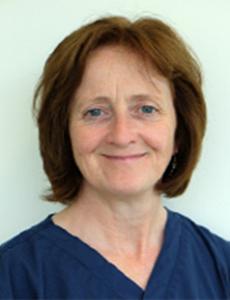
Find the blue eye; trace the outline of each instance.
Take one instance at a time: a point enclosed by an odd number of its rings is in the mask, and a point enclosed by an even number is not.
[[[141,111],[145,114],[152,114],[156,109],[152,106],[148,105],[144,105],[141,107]]]
[[[95,109],[91,109],[86,112],[86,115],[91,115],[89,116],[96,117],[101,116],[102,112],[102,110],[98,108],[93,108]]]

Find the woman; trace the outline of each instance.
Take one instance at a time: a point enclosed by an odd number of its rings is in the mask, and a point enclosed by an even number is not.
[[[42,222],[2,245],[0,267],[0,298],[76,299],[230,299],[230,244],[183,216],[165,209],[161,202],[161,196],[174,197],[182,194],[187,187],[199,157],[206,124],[206,111],[201,85],[200,67],[191,52],[174,30],[160,20],[148,18],[140,19],[133,22],[123,17],[109,17],[97,20],[80,28],[62,41],[47,60],[42,78],[35,95],[35,107],[39,131],[41,153],[45,171],[51,183],[51,190],[45,199],[67,204],[61,212],[51,215]]]

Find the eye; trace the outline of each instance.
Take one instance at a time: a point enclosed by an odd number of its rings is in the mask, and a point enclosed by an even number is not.
[[[157,109],[153,106],[149,105],[144,105],[140,107],[141,112],[145,114],[151,114],[155,112],[156,110]]]
[[[95,108],[90,108],[84,112],[83,117],[85,121],[88,121],[93,122],[106,120],[110,117],[110,113],[108,109],[104,108],[94,107]]]
[[[102,111],[100,108],[91,108],[93,109],[89,109],[85,114],[85,116],[93,117],[97,117],[101,116],[103,112]]]

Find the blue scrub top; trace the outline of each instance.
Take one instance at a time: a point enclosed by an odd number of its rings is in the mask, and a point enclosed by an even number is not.
[[[140,287],[94,249],[79,239],[53,223],[51,214],[45,220],[7,242],[0,247],[0,299],[108,299],[213,299],[230,299],[230,243],[213,234],[203,227],[199,226],[189,219],[177,213],[168,210],[168,215],[164,238],[164,243],[145,290]]]

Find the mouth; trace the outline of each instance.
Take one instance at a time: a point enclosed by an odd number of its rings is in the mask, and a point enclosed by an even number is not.
[[[139,154],[125,155],[108,155],[104,154],[103,156],[108,159],[111,160],[117,161],[121,161],[125,162],[137,160],[145,156],[146,154],[147,153],[143,153]]]

